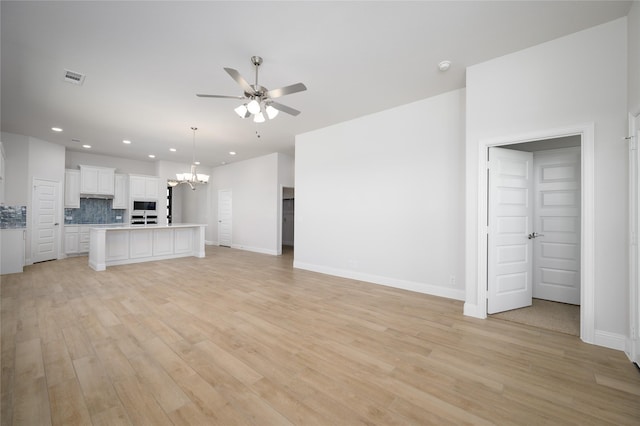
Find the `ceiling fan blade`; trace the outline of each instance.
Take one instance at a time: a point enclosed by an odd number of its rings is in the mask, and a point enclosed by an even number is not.
[[[300,114],[300,111],[282,104],[275,102],[271,102],[270,105],[276,109],[291,115],[296,116]]]
[[[266,93],[266,96],[270,98],[277,98],[282,96],[299,92],[306,90],[306,86],[302,83],[297,83],[292,85],[287,86],[277,89],[271,90]]]
[[[241,99],[245,99],[245,97],[243,96],[238,96],[218,95],[200,94],[196,94],[197,97],[216,98],[222,98]]]
[[[244,91],[244,92],[252,95],[255,94],[255,90],[253,88],[240,74],[237,70],[230,68],[224,68],[224,69],[241,87]]]

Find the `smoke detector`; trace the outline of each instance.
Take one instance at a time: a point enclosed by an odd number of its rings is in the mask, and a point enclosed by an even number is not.
[[[82,85],[84,81],[85,77],[85,75],[80,73],[68,70],[65,70],[64,80],[67,82],[78,85]]]
[[[441,61],[438,65],[438,69],[443,72],[448,70],[450,68],[451,64],[451,62],[447,60],[443,60],[445,61]]]

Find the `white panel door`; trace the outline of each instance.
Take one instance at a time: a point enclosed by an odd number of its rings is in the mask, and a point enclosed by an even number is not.
[[[534,230],[541,235],[533,240],[533,297],[547,300],[580,305],[580,263],[581,195],[580,186],[581,182],[580,147],[534,152],[534,191],[535,195],[534,210]]]
[[[533,154],[531,153],[492,147],[489,151],[489,222],[488,245],[488,286],[487,291],[488,299],[487,310],[489,314],[530,306],[532,302],[531,251],[531,242],[527,235],[531,233],[533,209],[531,185],[533,176]]]
[[[218,245],[223,246],[231,247],[232,241],[232,194],[231,190],[218,190]]]
[[[32,262],[38,262],[57,259],[58,255],[58,230],[59,226],[57,209],[58,203],[58,193],[59,183],[54,181],[34,179],[33,195],[32,199],[33,205],[33,217],[32,221],[33,225],[32,248]]]

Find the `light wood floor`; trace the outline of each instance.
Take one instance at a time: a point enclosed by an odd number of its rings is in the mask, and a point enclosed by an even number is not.
[[[2,356],[2,425],[109,425],[218,424],[222,425],[483,424],[640,424],[640,374],[622,352],[585,344],[575,337],[498,320],[478,320],[463,316],[460,302],[293,269],[291,255],[277,257],[208,246],[206,259],[189,258],[108,268],[104,273],[90,270],[86,256],[28,266],[24,273],[1,277]]]

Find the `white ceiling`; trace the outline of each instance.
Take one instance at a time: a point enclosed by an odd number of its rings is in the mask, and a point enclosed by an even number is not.
[[[204,165],[213,166],[276,152],[294,154],[295,135],[463,87],[466,67],[627,15],[631,2],[610,1],[557,1],[333,2],[217,2],[209,1],[189,2],[1,1],[1,130],[65,145],[72,150],[83,150],[82,143],[93,145],[89,152],[149,161],[148,154],[156,154],[156,160],[191,162],[192,126],[197,126],[197,157]],[[272,89],[303,81],[309,90],[279,98],[281,103],[303,111],[297,118],[281,113],[275,120],[260,124],[238,118],[233,111],[240,100],[196,98],[195,93],[242,95],[242,91],[222,67],[236,68],[250,83],[254,83],[250,56],[263,56],[259,83]],[[68,84],[63,78],[65,68],[87,75],[83,86]],[[444,74],[436,66],[444,59],[452,61],[452,68]],[[50,131],[52,125],[65,129],[61,134]],[[123,145],[122,139],[131,139],[132,145]]]

